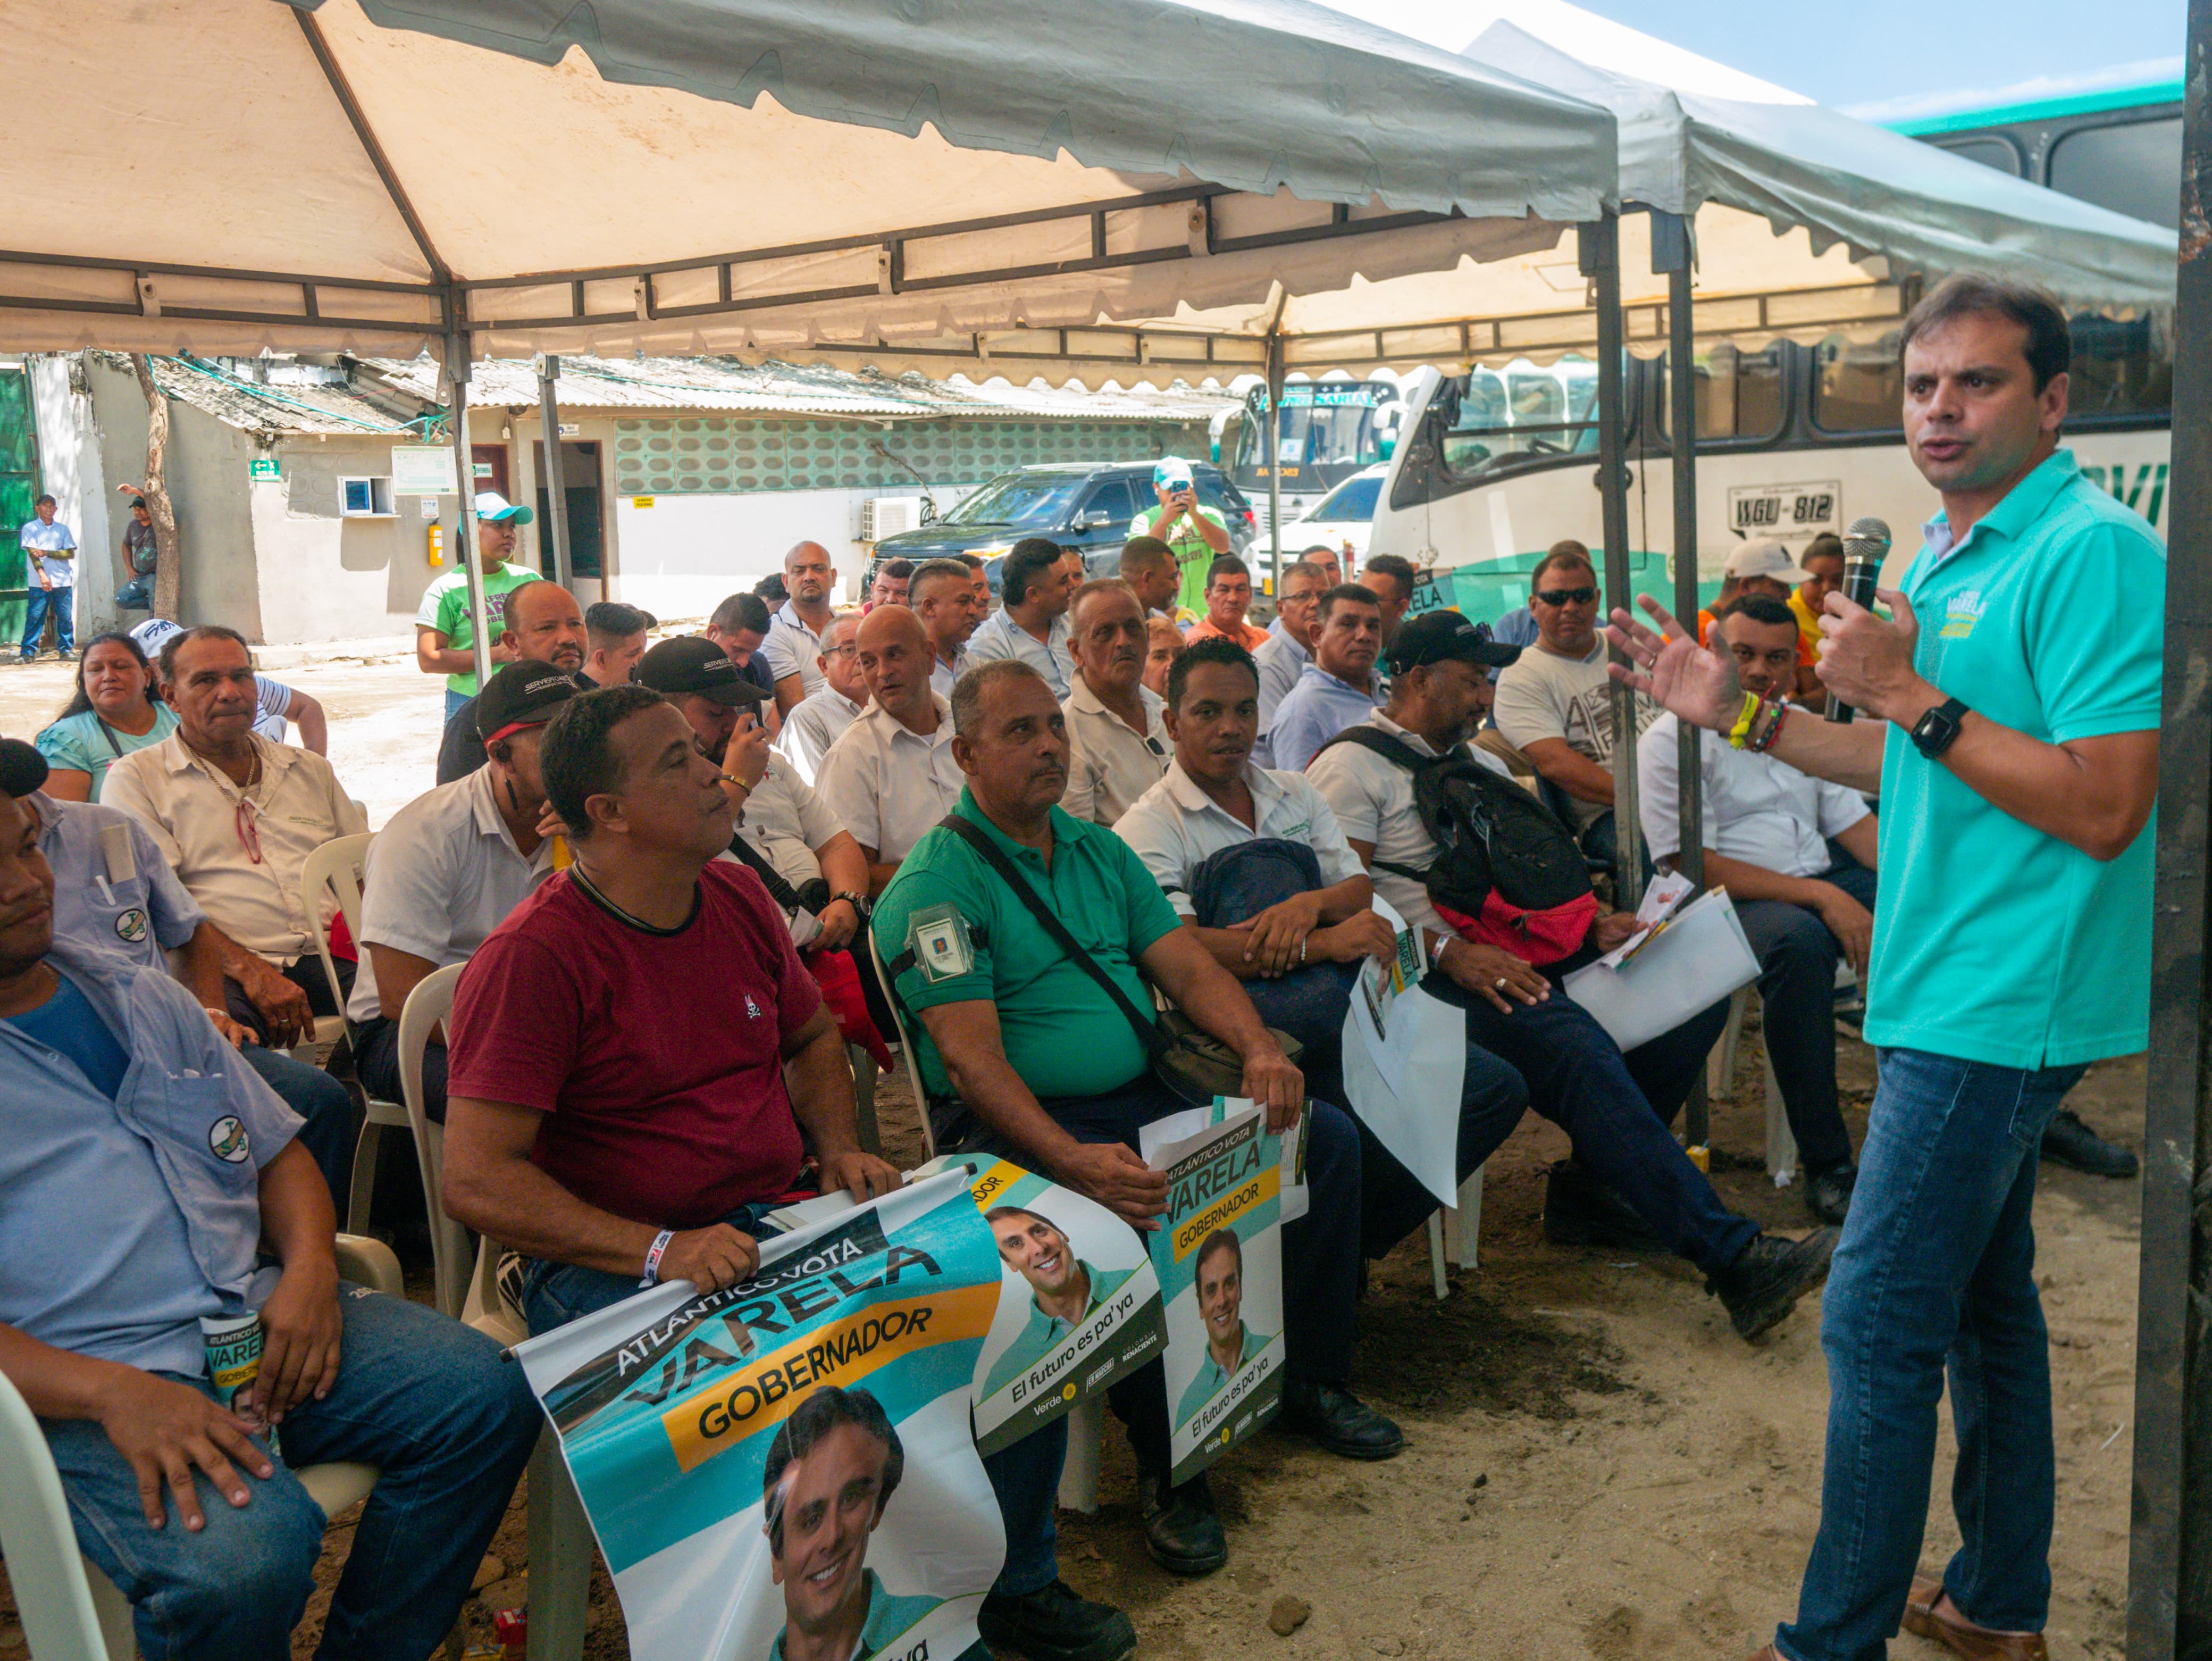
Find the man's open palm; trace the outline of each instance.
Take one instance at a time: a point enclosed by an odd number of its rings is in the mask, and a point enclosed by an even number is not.
[[[1639,596],[1639,602],[1660,626],[1659,633],[1636,621],[1626,609],[1616,609],[1606,633],[1612,643],[1629,658],[1630,665],[1608,664],[1608,673],[1690,723],[1718,731],[1729,730],[1742,709],[1742,697],[1733,661],[1698,645],[1671,614],[1650,596]]]

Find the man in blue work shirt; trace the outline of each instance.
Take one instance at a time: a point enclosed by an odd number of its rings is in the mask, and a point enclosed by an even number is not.
[[[1883,907],[1875,919],[1865,1034],[1881,1065],[1853,1203],[1826,1289],[1823,1335],[1832,1392],[1822,1513],[1796,1615],[1767,1652],[1798,1661],[1876,1658],[1899,1623],[1964,1655],[2043,1657],[2055,1480],[2046,1336],[2033,1268],[2032,1208],[2040,1134],[2089,1062],[2145,1048],[2162,636],[2163,548],[2145,522],[2086,479],[2057,440],[2068,408],[2069,326],[2056,301],[2027,285],[1975,275],[1946,279],[1916,307],[1901,331],[1905,429],[1913,460],[1944,501],[1884,620],[1835,593],[1826,598],[1820,674],[1830,692],[1874,720],[1831,725],[1741,693],[1730,660],[1699,648],[1650,599],[1665,639],[1617,611],[1611,635],[1635,666],[1613,672],[1689,720],[1812,775],[1881,794]],[[1964,1544],[1941,1579],[1917,1579],[1948,1356],[1960,1452],[1954,1500]]]
[[[339,1282],[330,1195],[295,1135],[300,1121],[237,1059],[185,989],[159,970],[53,938],[54,880],[22,800],[36,785],[36,751],[0,742],[0,1077],[8,1080],[9,1135],[0,1144],[0,1368],[42,1423],[82,1549],[132,1601],[137,1642],[145,1653],[192,1661],[283,1661],[311,1591],[326,1518],[294,1474],[271,1459],[260,1433],[281,1427],[285,1457],[300,1466],[346,1460],[375,1465],[381,1475],[355,1528],[354,1553],[332,1601],[318,1654],[325,1660],[428,1654],[449,1631],[541,1427],[534,1398],[495,1343],[422,1305]],[[258,1312],[264,1345],[256,1380],[226,1409],[209,1384],[202,1319]]]
[[[1338,733],[1368,719],[1382,700],[1382,684],[1374,668],[1384,638],[1382,604],[1372,590],[1357,584],[1342,584],[1322,594],[1312,659],[1277,706],[1267,733],[1269,766],[1286,771],[1303,771],[1320,749]]]
[[[41,788],[48,770],[41,755],[34,775],[29,764],[17,759],[15,777],[29,788],[21,803],[39,826],[40,849],[55,877],[54,931],[58,938],[167,973],[167,951],[181,952],[184,977],[216,1026],[253,1069],[304,1122],[298,1133],[338,1200],[349,1192],[356,1130],[353,1100],[343,1085],[328,1073],[258,1043],[251,1031],[231,1019],[223,1005],[222,960],[233,947],[178,880],[143,824],[114,807],[52,799]],[[29,747],[0,739],[0,751]]]

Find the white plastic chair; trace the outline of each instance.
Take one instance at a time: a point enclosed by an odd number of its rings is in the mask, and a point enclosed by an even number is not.
[[[302,870],[302,905],[311,916],[319,914],[321,897],[327,890],[335,898],[358,952],[367,952],[359,934],[361,910],[360,874],[374,832],[335,838],[309,853]],[[357,1233],[367,1229],[378,1156],[386,1131],[406,1129],[410,1121],[402,1104],[366,1095],[366,1113],[356,1148],[345,1219],[346,1229]],[[343,1014],[317,1020],[317,1042],[325,1043],[352,1036],[350,1024]],[[316,946],[327,983],[335,995],[339,984],[325,929],[315,931]]]
[[[36,1661],[135,1661],[137,1652],[129,1601],[92,1561],[80,1555],[50,1451],[36,1422],[14,1387],[0,1378],[0,1551],[4,1551],[11,1585]],[[380,1474],[374,1467],[353,1462],[303,1467],[294,1473],[329,1517],[368,1498]],[[340,1275],[388,1295],[404,1295],[398,1262],[387,1246],[371,1238],[340,1234],[335,1241]]]
[[[1440,1301],[1448,1296],[1447,1263],[1454,1257],[1462,1271],[1473,1271],[1479,1267],[1479,1244],[1485,1166],[1479,1166],[1459,1187],[1455,1208],[1440,1208],[1431,1214],[1427,1226],[1434,1296]]]
[[[902,1064],[921,1122],[927,1159],[935,1159],[937,1153],[928,1100],[919,1070],[917,1050],[892,987],[892,979],[880,954],[872,929],[863,928],[878,983],[883,987],[891,1014]]]
[[[1777,1187],[1787,1187],[1793,1180],[1799,1153],[1768,1050],[1761,1038],[1765,1101],[1765,1164],[1770,1177]],[[1745,1012],[1756,989],[1747,985],[1732,995],[1727,1021],[1707,1061],[1707,1099],[1718,1100],[1730,1097]]]
[[[425,977],[410,992],[402,1011],[398,1041],[404,1110],[415,1141],[432,1239],[435,1295],[441,1311],[511,1347],[529,1336],[526,1324],[501,1297],[496,1282],[500,1245],[488,1238],[477,1241],[471,1273],[468,1231],[447,1214],[442,1204],[442,1127],[427,1117],[422,1086],[423,1055],[431,1036],[449,1016],[463,965],[449,965]],[[550,1425],[532,1455],[528,1477],[529,1585],[529,1661],[568,1661],[581,1653],[594,1546],[589,1524]]]

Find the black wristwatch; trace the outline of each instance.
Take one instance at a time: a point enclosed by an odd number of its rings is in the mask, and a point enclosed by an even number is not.
[[[833,896],[833,901],[842,900],[852,906],[862,923],[866,923],[870,919],[872,908],[866,897],[863,895],[848,891],[839,892]]]
[[[1968,712],[1968,706],[1954,697],[1928,710],[1910,729],[1911,738],[1922,754],[1931,761],[1939,758],[1959,736],[1963,716]]]

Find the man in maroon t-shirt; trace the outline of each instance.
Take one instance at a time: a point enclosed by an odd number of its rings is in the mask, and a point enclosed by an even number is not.
[[[617,1301],[656,1281],[687,1280],[706,1293],[738,1282],[757,1269],[761,1216],[799,1185],[804,1136],[819,1163],[821,1188],[846,1188],[861,1201],[899,1186],[898,1171],[859,1148],[853,1082],[839,1032],[792,945],[787,924],[754,873],[726,860],[733,810],[680,712],[649,687],[626,684],[571,699],[545,731],[540,761],[549,804],[569,828],[575,864],[548,880],[479,946],[461,978],[451,1024],[443,1196],[449,1214],[528,1258],[523,1311],[536,1333]]]

